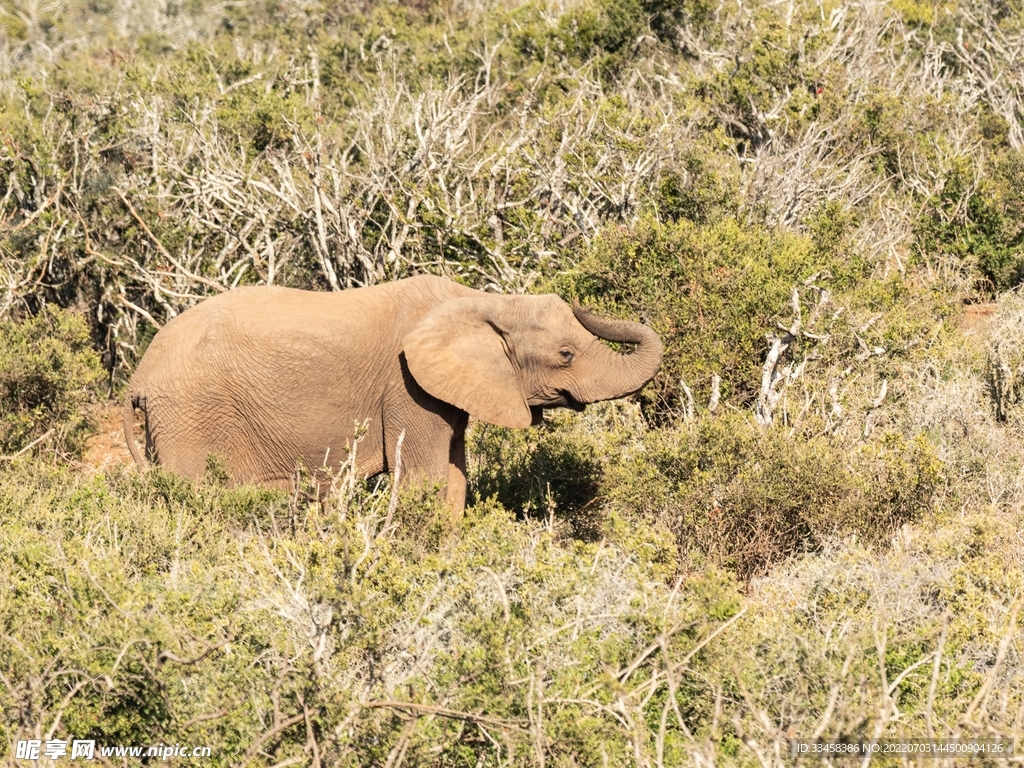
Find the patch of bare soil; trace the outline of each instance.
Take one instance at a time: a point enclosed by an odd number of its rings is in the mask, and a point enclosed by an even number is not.
[[[121,404],[113,401],[107,401],[93,415],[96,421],[98,431],[88,439],[85,452],[81,463],[87,467],[102,472],[120,464],[133,465],[133,460],[127,447],[123,433]]]
[[[960,322],[960,330],[967,336],[983,336],[987,334],[997,306],[995,302],[968,304],[964,306],[964,313]]]

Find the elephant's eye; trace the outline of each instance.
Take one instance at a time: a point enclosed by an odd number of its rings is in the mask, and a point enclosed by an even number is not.
[[[563,348],[559,353],[562,363],[566,365],[570,364],[574,358],[574,354],[572,350],[567,348]]]

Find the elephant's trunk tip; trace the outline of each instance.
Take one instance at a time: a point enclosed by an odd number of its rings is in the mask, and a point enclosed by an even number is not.
[[[657,334],[649,327],[641,323],[599,317],[574,301],[573,313],[584,328],[596,336],[607,341],[637,345],[631,352],[619,355],[602,344],[595,354],[601,357],[599,364],[606,373],[595,388],[587,393],[587,402],[594,402],[627,396],[640,390],[656,375],[661,365],[663,354],[663,345]]]

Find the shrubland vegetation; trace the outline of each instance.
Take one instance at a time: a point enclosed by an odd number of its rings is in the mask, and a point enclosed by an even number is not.
[[[18,738],[96,738],[100,743],[212,745],[217,765],[790,765],[789,738],[1023,736],[1024,458],[1024,127],[1024,7],[1014,2],[707,2],[531,0],[347,4],[122,2],[4,3],[0,9],[0,757],[11,762]],[[327,498],[228,486],[215,461],[197,486],[160,471],[93,473],[79,464],[91,403],[115,395],[159,326],[203,297],[243,284],[276,283],[331,291],[427,271],[495,292],[547,291],[653,326],[666,344],[663,371],[635,399],[557,415],[529,432],[476,424],[471,439],[471,508],[452,525],[426,496],[392,494],[385,481],[360,482],[344,469]]]

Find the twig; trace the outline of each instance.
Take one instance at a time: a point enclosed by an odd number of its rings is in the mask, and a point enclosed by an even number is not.
[[[263,745],[268,741],[281,733],[285,730],[305,720],[306,715],[304,712],[279,722],[278,724],[262,734],[254,741],[239,765],[244,766],[249,764],[252,759],[260,750]]]
[[[200,715],[190,719],[180,726],[182,731],[186,731],[191,727],[198,724],[222,718],[231,714],[230,710],[221,710],[221,711],[205,715]]]
[[[677,669],[684,666],[704,647],[716,637],[741,618],[748,611],[748,606],[744,606],[741,610],[695,646],[681,661],[674,665]]]
[[[1024,596],[1018,596],[1011,608],[1008,626],[999,646],[994,664],[987,674],[982,687],[970,704],[962,717],[961,722],[970,722],[972,715],[977,708],[984,705],[990,693],[996,677],[1007,655],[1009,648],[1017,633],[1017,619],[1019,611],[1024,600]]]
[[[35,446],[50,437],[55,432],[55,428],[51,428],[41,436],[28,444],[15,453],[10,455],[0,456],[0,461],[11,461],[31,450]]]
[[[406,722],[395,746],[390,752],[383,768],[400,768],[405,758],[408,747],[416,728],[418,716],[411,716]]]
[[[511,619],[510,610],[510,606],[506,591],[499,576],[493,570],[486,566],[482,566],[481,570],[488,574],[497,586],[503,609],[505,622],[508,623]]]
[[[933,713],[935,697],[944,648],[949,626],[949,613],[944,613],[943,618],[943,623],[938,645],[933,657],[933,666],[925,712],[925,717],[929,738],[935,738],[935,732],[933,722]]]
[[[499,728],[514,730],[529,734],[529,729],[522,726],[523,721],[519,720],[515,721],[496,718],[478,714],[459,711],[437,706],[391,700],[376,701],[368,702],[362,705],[367,709],[380,708],[397,709],[419,714],[430,714],[446,718],[476,723],[482,723]]]
[[[133,217],[164,257],[186,276],[220,292],[224,292],[228,289],[224,286],[200,275],[196,275],[187,269],[175,259],[154,234],[129,201],[123,192],[118,192],[119,196]]]
[[[396,511],[399,499],[399,483],[401,475],[401,451],[405,435],[404,428],[400,433],[396,444],[394,473],[391,491],[386,517],[381,532],[387,531],[390,527],[394,512]]]
[[[119,605],[95,578],[84,561],[81,565],[89,580],[105,598],[107,602],[126,618],[133,619],[134,617],[123,609]]]

